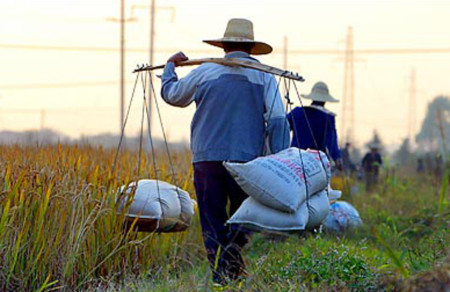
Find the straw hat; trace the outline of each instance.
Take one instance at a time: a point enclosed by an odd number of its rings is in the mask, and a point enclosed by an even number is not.
[[[319,81],[320,82],[315,83],[310,94],[306,95],[302,94],[302,97],[316,101],[323,102],[339,102],[339,100],[330,95],[329,92],[328,86],[323,82]]]
[[[236,19],[238,18],[229,20],[223,38],[211,40],[204,40],[205,43],[222,48],[224,47],[224,43],[228,42],[241,43],[253,43],[254,45],[250,53],[254,55],[258,55],[267,54],[272,52],[272,47],[264,42],[255,41],[254,38],[253,27],[253,23],[246,19]]]

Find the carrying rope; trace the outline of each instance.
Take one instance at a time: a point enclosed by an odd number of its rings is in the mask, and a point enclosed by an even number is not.
[[[148,84],[153,94],[154,102],[162,133],[165,151],[167,155],[170,168],[171,181],[175,188],[179,200],[180,198],[180,190],[176,183],[176,179],[175,170],[170,151],[158,101],[156,97],[156,92],[151,77],[150,70],[145,73],[138,72],[134,84],[131,97],[128,106],[125,118],[122,126],[118,145],[115,152],[112,173],[116,170],[119,154],[121,150],[125,136],[125,129],[129,119],[131,109],[136,91],[138,81],[140,81],[142,88],[142,95],[143,100],[141,109],[140,130],[137,168],[137,177],[139,178],[141,174],[142,157],[143,153],[144,124],[144,120],[146,117],[147,125],[147,132],[149,145],[151,153],[152,165],[157,192],[161,209],[161,219],[165,218],[164,211],[162,207],[163,203],[161,198],[161,194],[159,180],[160,180],[156,156],[155,146],[152,133],[151,124],[152,126],[151,115],[149,108],[149,104],[148,93],[146,89]],[[156,229],[158,230],[160,222],[158,220]],[[137,188],[137,181],[135,186]]]
[[[161,218],[164,218],[164,211],[162,207],[162,202],[161,198],[159,182],[157,165],[156,162],[155,147],[151,131],[151,113],[149,113],[147,96],[146,95],[146,89],[147,85],[146,82],[143,82],[143,98],[144,102],[143,106],[145,109],[147,120],[147,125],[149,144],[151,149],[152,157],[152,162],[154,173],[156,183],[158,198],[161,214]],[[160,226],[160,220],[157,220],[157,223],[156,230],[158,230]],[[151,80],[151,75],[149,79],[149,80],[151,87],[152,88],[153,88],[153,84]],[[145,74],[147,78],[147,76],[149,74]]]
[[[282,77],[279,77],[278,81],[276,83],[276,88],[271,105],[269,110],[269,114],[267,120],[268,121],[269,121],[272,115],[273,109],[275,105],[276,100],[279,93],[279,90],[282,79]],[[267,142],[271,153],[272,149],[270,149],[270,143],[268,143],[267,138],[268,138],[268,133],[267,129],[266,129],[262,143],[262,145],[260,153],[261,156],[265,154],[264,151],[267,144]]]
[[[143,98],[142,108],[141,113],[140,132],[139,141],[138,162],[137,171],[137,177],[141,176],[140,175],[141,163],[142,152],[143,146],[143,134],[144,126],[145,106],[145,98]],[[146,80],[144,80],[144,97],[145,95],[145,88]],[[145,79],[147,76],[148,75],[145,75]]]
[[[125,118],[123,124],[121,128],[121,133],[118,145],[115,152],[115,155],[112,168],[112,173],[114,173],[115,169],[116,169],[118,157],[123,141],[125,128],[129,117],[131,107],[134,97],[136,90],[137,84],[141,73],[138,73],[135,80],[133,88],[132,93]]]
[[[151,114],[149,111],[149,102],[151,102],[147,97],[146,86],[148,81],[152,92],[156,111],[158,117],[163,139],[165,151],[167,155],[170,167],[171,181],[175,188],[180,199],[179,189],[176,183],[176,178],[174,165],[171,156],[161,112],[153,82],[151,76],[151,71],[146,71],[145,76],[139,72],[137,73],[126,115],[121,129],[121,133],[118,146],[117,147],[112,168],[112,173],[116,170],[119,153],[123,144],[125,133],[125,128],[129,119],[130,111],[133,102],[137,84],[140,79],[143,87],[143,100],[141,112],[139,146],[137,172],[137,176],[140,176],[141,170],[143,146],[144,124],[144,116],[146,116],[147,122],[148,139],[152,158],[152,166],[156,183],[159,201],[161,205],[161,199],[159,181],[159,175],[157,167],[156,158],[155,147],[152,135],[151,123]],[[290,98],[291,85],[293,84],[298,99],[303,110],[308,129],[312,137],[317,150],[319,151],[318,144],[316,140],[308,117],[305,111],[299,91],[295,82],[282,74],[276,83],[276,90],[269,109],[267,121],[271,118],[279,92],[281,82],[283,82],[286,90],[284,97],[286,101],[285,108],[286,114],[292,111],[293,104]],[[306,201],[309,208],[309,199],[311,194],[309,194],[308,178],[305,169],[303,154],[299,149],[299,157],[303,174],[307,196]],[[261,154],[263,154],[267,141],[268,133],[266,129],[262,145]],[[300,141],[298,132],[295,122],[293,122],[293,132],[296,140]],[[318,155],[324,170],[327,169],[320,151]],[[287,128],[283,128],[283,141],[286,139],[285,134]],[[164,217],[163,210],[161,206],[162,219]],[[290,71],[285,71],[287,75]],[[328,195],[328,187],[326,190]]]
[[[324,162],[316,140],[312,129],[311,124],[304,108],[304,105],[302,101],[301,96],[298,89],[296,84],[294,82],[294,86],[297,96],[305,117],[306,123],[308,127],[309,132],[313,138],[314,145],[316,146],[317,151],[319,151],[319,158],[321,163],[324,170],[326,169],[326,166]],[[294,128],[295,139],[300,142],[298,135],[299,134],[297,130],[295,129]],[[326,192],[327,196],[329,196],[329,190],[327,185]],[[330,171],[330,182],[328,183],[331,183],[331,168]],[[292,124],[295,125],[294,121]],[[306,174],[305,177],[306,179]]]
[[[279,93],[279,88],[282,80],[285,87],[285,94],[284,98],[286,102],[285,107],[285,113],[292,112],[293,103],[290,98],[291,83],[293,83],[297,96],[297,97],[304,112],[305,119],[307,123],[308,129],[310,133],[313,138],[314,145],[318,152],[319,159],[321,163],[323,169],[326,174],[326,166],[320,151],[311,126],[308,116],[306,113],[299,91],[295,82],[290,79],[281,76],[277,83],[277,88],[269,110],[268,121],[270,120],[275,104],[276,98]],[[302,150],[299,148],[299,155],[300,165],[304,178],[305,187],[306,195],[306,203],[309,210],[310,207],[310,203],[309,201],[312,194],[310,194],[308,178],[306,171]],[[300,141],[299,132],[296,127],[295,121],[292,122],[293,128],[294,137],[297,141]],[[283,142],[285,139],[285,135],[287,123],[285,123],[283,130]],[[329,194],[328,185],[326,191],[327,197]],[[265,146],[267,135],[264,140],[263,147]]]

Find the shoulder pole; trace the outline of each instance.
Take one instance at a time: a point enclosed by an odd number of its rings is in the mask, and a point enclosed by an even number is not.
[[[268,73],[275,75],[281,76],[285,78],[302,82],[306,80],[297,73],[292,72],[256,62],[252,61],[245,60],[237,58],[204,58],[200,59],[194,59],[175,63],[176,67],[189,66],[200,65],[204,63],[213,63],[227,66],[236,67],[240,67],[262,71]],[[133,73],[144,71],[151,71],[164,68],[165,64],[163,65],[153,66],[143,65],[134,70]]]

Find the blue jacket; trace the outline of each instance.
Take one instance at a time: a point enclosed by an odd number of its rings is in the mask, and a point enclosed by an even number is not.
[[[266,139],[268,139],[269,152],[275,153],[289,147],[289,128],[283,104],[277,88],[276,79],[271,75],[260,71],[238,67],[232,67],[209,63],[202,64],[182,79],[178,79],[174,69],[174,63],[167,63],[162,76],[162,86],[161,95],[166,102],[174,106],[185,107],[195,101],[196,109],[191,125],[191,149],[193,153],[193,162],[210,161],[248,161],[262,155],[265,151]],[[243,58],[259,62],[243,52],[230,52],[224,58]]]
[[[295,107],[288,115],[288,119],[293,135],[291,146],[306,149],[308,148],[321,150],[329,155],[333,160],[337,160],[341,155],[338,145],[335,123],[335,115],[329,111],[322,107],[316,106],[308,106],[306,107]]]

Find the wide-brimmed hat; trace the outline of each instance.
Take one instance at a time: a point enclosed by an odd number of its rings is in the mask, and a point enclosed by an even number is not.
[[[329,92],[328,86],[323,82],[319,81],[319,82],[315,83],[310,94],[307,95],[303,94],[301,95],[302,97],[316,101],[323,102],[339,102],[339,100],[330,95]]]
[[[263,42],[257,41],[254,40],[253,26],[252,22],[246,19],[239,19],[237,18],[229,20],[223,37],[219,39],[209,40],[204,40],[203,42],[222,48],[224,47],[224,43],[249,43],[253,44],[250,54],[257,55],[267,54],[273,51],[271,46]]]

